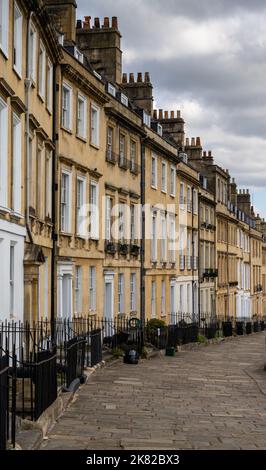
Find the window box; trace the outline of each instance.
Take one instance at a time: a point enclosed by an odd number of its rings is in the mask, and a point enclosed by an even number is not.
[[[123,255],[127,255],[128,253],[128,245],[123,243],[119,243],[118,245],[118,249],[119,253]]]

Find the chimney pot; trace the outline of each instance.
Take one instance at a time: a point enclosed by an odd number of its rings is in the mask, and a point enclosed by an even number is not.
[[[168,119],[169,117],[168,111],[165,111],[164,114],[164,119]]]
[[[174,119],[175,118],[175,114],[173,110],[171,110],[170,115],[171,115],[171,119]]]
[[[150,76],[149,72],[145,72],[145,83],[150,83]]]
[[[181,111],[179,110],[177,110],[176,115],[177,118],[180,118],[181,116]]]
[[[204,152],[203,150],[203,157],[206,157],[207,155],[206,149]]]
[[[212,157],[212,151],[208,151],[208,157]]]
[[[109,28],[110,26],[110,24],[109,17],[104,17],[104,23],[103,27],[105,28]]]
[[[112,28],[117,29],[118,29],[118,21],[117,17],[112,17]]]
[[[248,190],[247,188],[246,193],[249,194],[249,189]]]
[[[197,137],[196,140],[196,146],[201,147],[201,141],[200,137]]]
[[[100,28],[100,21],[99,17],[95,17],[97,18],[94,18],[94,27],[96,28]]]
[[[81,29],[82,27],[82,21],[81,20],[77,20],[76,27],[77,29]],[[84,24],[85,26],[85,21]]]
[[[191,138],[191,146],[195,146],[195,138],[193,138],[195,137]]]
[[[157,119],[157,112],[156,108],[153,112],[153,117],[156,121]]]
[[[163,110],[161,109],[159,109],[159,119],[163,119]]]
[[[129,81],[130,83],[134,83],[135,81],[134,77],[134,73],[130,73],[129,76]]]
[[[143,81],[142,78],[142,74],[140,71],[137,76],[137,82],[142,82]]]
[[[89,29],[91,28],[90,24],[91,16],[85,16],[84,19],[84,27],[85,29]]]
[[[127,73],[123,73],[122,78],[122,83],[127,83]]]
[[[189,147],[190,146],[189,139],[190,138],[186,138],[186,147]]]

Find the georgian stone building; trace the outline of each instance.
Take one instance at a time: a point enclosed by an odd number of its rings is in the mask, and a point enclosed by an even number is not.
[[[1,265],[0,272],[2,291],[0,302],[0,318],[23,320],[23,317],[31,321],[42,316],[47,316],[51,309],[52,231],[53,233],[52,212],[52,167],[54,146],[53,141],[53,101],[54,65],[61,56],[56,35],[42,1],[1,0],[0,5],[0,173],[0,247]]]

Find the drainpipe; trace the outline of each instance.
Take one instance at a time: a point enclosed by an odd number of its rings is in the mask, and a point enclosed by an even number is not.
[[[30,128],[29,124],[30,104],[30,92],[32,81],[31,83],[30,70],[30,31],[31,19],[33,14],[32,10],[29,14],[27,21],[27,49],[26,68],[25,91],[26,116],[26,227],[29,238],[31,243],[33,243],[33,239],[30,228],[30,218],[29,214],[30,200]]]
[[[201,299],[201,292],[200,273],[201,259],[200,240],[200,196],[198,199],[198,322],[200,327],[201,317],[201,307],[200,303]]]
[[[56,302],[55,296],[56,294],[56,288],[57,250],[57,239],[58,239],[56,223],[57,221],[56,209],[57,195],[57,157],[56,152],[57,130],[57,95],[56,72],[56,65],[53,68],[53,132],[52,141],[53,139],[54,148],[52,154],[52,182],[51,186],[52,196],[52,243],[51,270],[51,315],[52,335],[52,339],[54,339],[55,333],[54,326]]]
[[[145,261],[145,214],[144,210],[145,202],[145,147],[144,143],[147,137],[141,138],[141,183],[140,181],[141,187],[141,245],[140,260],[141,264],[140,275],[140,312],[142,328],[143,330],[145,327],[145,265],[144,267]]]
[[[230,314],[230,294],[229,277],[229,223],[227,220],[227,295],[228,299],[227,306],[227,312],[228,320],[229,322]]]

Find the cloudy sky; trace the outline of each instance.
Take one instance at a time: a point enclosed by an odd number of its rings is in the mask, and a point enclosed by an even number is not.
[[[77,17],[81,19],[86,15],[93,17],[118,16],[120,29],[122,36],[123,72],[150,72],[154,88],[155,107],[166,110],[181,109],[186,122],[186,132],[188,137],[201,136],[204,148],[213,150],[217,163],[230,170],[232,176],[236,177],[240,188],[251,188],[253,203],[262,216],[266,217],[266,41],[266,0],[95,0],[77,0],[78,6]]]

